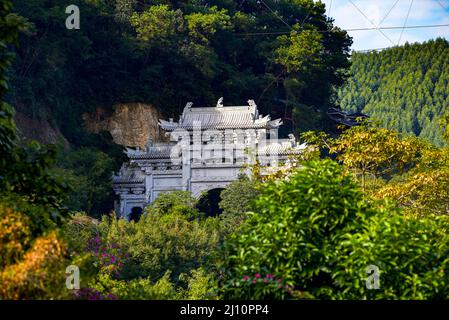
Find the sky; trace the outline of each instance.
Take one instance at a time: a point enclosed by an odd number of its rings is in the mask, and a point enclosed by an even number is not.
[[[403,44],[407,42],[411,43],[416,42],[421,42],[439,37],[444,37],[449,40],[449,26],[442,27],[411,29],[404,29],[402,33],[402,26],[413,26],[449,24],[449,0],[320,0],[326,4],[327,11],[327,15],[335,19],[334,24],[344,29],[363,28],[394,27],[401,27],[400,29],[388,30],[349,31],[348,33],[353,37],[353,42],[352,49],[358,51],[384,48]]]

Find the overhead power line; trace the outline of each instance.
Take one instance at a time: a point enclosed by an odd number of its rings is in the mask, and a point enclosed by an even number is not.
[[[281,16],[268,5],[266,3],[264,0],[260,0],[260,2],[264,4],[264,6],[270,10],[281,22],[291,29],[293,29]]]
[[[399,1],[400,0],[396,0],[396,1],[386,14],[378,24],[378,27],[382,24],[389,15],[394,8],[397,4]]]
[[[352,0],[349,0],[350,3],[356,8],[358,12],[364,16],[367,21],[371,24],[388,40],[394,45],[395,45],[393,41],[378,27],[380,26],[376,26],[365,14]]]
[[[408,21],[408,20],[411,10],[414,0],[411,0],[410,4],[404,24],[399,38],[397,46],[398,45],[399,45],[403,35],[406,25]]]
[[[356,50],[351,51],[353,52],[362,53],[366,52],[375,51],[379,51],[392,48],[393,47],[385,47],[381,48],[376,48],[370,49]]]
[[[415,29],[424,28],[443,27],[448,27],[449,25],[449,24],[434,24],[430,25],[423,25],[403,26],[391,26],[375,28],[362,28],[346,29],[344,30],[351,31],[355,31],[374,30],[381,29],[385,30],[404,29]]]
[[[440,0],[436,0],[441,7],[446,11],[447,10],[449,10],[449,8],[447,8],[442,4]]]
[[[384,30],[407,29],[431,28],[444,27],[449,27],[449,24],[433,24],[431,25],[426,25],[402,26],[388,26],[384,27],[366,28],[351,28],[345,29],[343,30],[350,32],[367,31],[380,30],[378,29]],[[265,32],[245,33],[241,33],[237,35],[248,36],[271,35],[276,35],[289,34],[292,32],[290,31],[282,31],[278,32]],[[331,33],[335,31],[331,30],[316,30],[317,32],[324,33]]]

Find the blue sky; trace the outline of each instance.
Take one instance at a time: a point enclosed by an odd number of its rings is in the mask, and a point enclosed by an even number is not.
[[[374,28],[379,26],[383,27],[398,26],[402,27],[405,22],[412,0],[320,0],[326,4],[328,15],[335,19],[335,24],[343,29],[360,28]],[[426,40],[438,37],[444,37],[449,40],[449,26],[445,27],[414,29],[405,29],[401,37],[402,29],[390,30],[380,30],[358,31],[350,31],[349,33],[353,38],[352,50],[365,50],[389,47],[407,42],[422,42]],[[406,26],[424,25],[449,24],[449,0],[413,0],[408,20]]]

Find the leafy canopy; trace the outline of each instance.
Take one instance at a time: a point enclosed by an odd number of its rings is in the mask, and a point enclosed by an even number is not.
[[[225,278],[221,284],[226,298],[249,299],[321,298],[330,299],[424,299],[447,298],[449,294],[447,287],[448,275],[444,272],[449,262],[446,230],[449,225],[448,216],[431,216],[419,219],[399,214],[395,208],[386,202],[367,202],[357,186],[338,164],[330,160],[307,162],[286,180],[266,183],[256,202],[255,209],[238,234],[229,240],[226,246]],[[380,271],[380,288],[370,291],[366,285],[369,275],[366,271],[369,266],[377,266]],[[269,280],[273,277],[280,280],[277,286],[273,286]],[[261,276],[268,281],[254,281]]]
[[[449,107],[449,70],[448,66],[449,56],[449,42],[442,37],[422,43],[406,44],[377,52],[359,53],[352,53],[351,58],[350,77],[345,85],[338,90],[337,102],[343,110],[363,112],[381,121],[383,127],[396,130],[401,133],[412,134],[427,140],[438,146],[442,146],[446,143],[442,137],[438,121],[447,111]]]

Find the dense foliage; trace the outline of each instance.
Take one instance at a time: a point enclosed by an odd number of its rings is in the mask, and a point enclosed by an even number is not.
[[[255,211],[242,229],[228,242],[226,251],[229,255],[225,263],[226,277],[223,283],[224,293],[226,298],[249,299],[321,298],[330,299],[425,299],[448,298],[447,283],[449,279],[445,271],[449,262],[446,230],[449,225],[449,216],[437,217],[430,215],[425,218],[417,219],[398,214],[395,208],[387,203],[367,202],[357,186],[338,164],[329,160],[307,162],[286,181],[268,182],[256,202]],[[380,272],[380,287],[372,290],[367,284],[369,273],[365,270],[371,266],[377,267]]]
[[[218,220],[214,218],[205,218],[194,210],[189,193],[162,194],[137,222],[106,216],[99,222],[81,214],[76,215],[63,228],[66,241],[71,252],[71,259],[80,267],[83,274],[82,290],[75,293],[77,298],[98,299],[120,298],[124,299],[196,299],[213,298],[217,296],[216,281],[213,271],[213,258],[218,248]]]
[[[414,168],[402,175],[395,177],[382,187],[372,192],[375,198],[383,198],[388,197],[396,200],[398,205],[403,208],[404,212],[416,216],[426,216],[430,214],[441,215],[449,215],[449,151],[448,147],[440,149],[430,147],[426,150],[424,150],[421,161]]]
[[[10,74],[11,86],[6,98],[17,111],[33,119],[44,120],[62,133],[71,150],[65,150],[57,163],[58,169],[51,172],[66,175],[74,189],[65,205],[71,210],[82,210],[94,217],[112,211],[114,199],[109,172],[118,170],[123,158],[122,148],[112,142],[109,133],[89,134],[83,124],[83,113],[91,113],[100,108],[107,113],[112,112],[116,104],[141,102],[154,105],[164,117],[177,117],[188,100],[198,105],[214,105],[218,97],[224,96],[227,103],[239,105],[248,98],[256,99],[263,112],[288,119],[285,128],[328,129],[330,124],[324,112],[331,105],[330,97],[346,78],[345,70],[349,67],[348,54],[351,41],[346,32],[334,27],[332,20],[325,16],[324,5],[311,0],[281,1],[266,0],[268,7],[257,1],[151,1],[119,0],[115,1],[95,0],[79,0],[72,3],[79,6],[81,23],[80,30],[68,30],[65,25],[65,5],[59,1],[16,0],[14,8],[18,15],[10,15],[9,22],[20,21],[24,24],[20,37],[16,36],[20,43]],[[21,157],[47,152],[33,145]],[[271,34],[251,35],[266,31],[286,33],[281,35]],[[20,168],[9,172],[36,171],[32,168]],[[53,152],[45,161],[55,157]]]
[[[361,111],[381,121],[384,127],[404,133],[412,133],[422,138],[427,139],[439,146],[443,145],[438,119],[449,110],[449,43],[444,39],[436,39],[421,44],[417,43],[387,49],[379,52],[359,53],[353,53],[351,57],[351,76],[346,85],[338,92],[338,102],[343,110]]]
[[[329,125],[324,112],[330,104],[329,97],[345,78],[345,70],[349,67],[348,54],[351,41],[346,32],[336,27],[325,14],[324,4],[310,0],[265,0],[272,11],[259,1],[167,1],[101,0],[89,1],[81,0],[72,2],[80,7],[81,25],[80,30],[68,30],[65,26],[65,5],[59,1],[15,0],[15,10],[32,24],[29,30],[22,34],[16,60],[11,71],[12,84],[8,99],[16,108],[30,116],[46,119],[59,128],[71,144],[91,146],[93,142],[80,125],[82,114],[102,107],[111,110],[115,103],[144,102],[152,104],[166,116],[176,116],[188,100],[198,105],[215,105],[217,97],[224,96],[227,103],[239,105],[248,98],[254,98],[266,112],[270,112],[273,116],[291,118],[292,108],[308,129],[322,129]],[[261,32],[285,32],[285,35],[247,35]]]
[[[56,160],[54,147],[43,147],[36,143],[25,144],[18,137],[13,119],[13,109],[3,101],[7,88],[6,70],[12,57],[9,46],[17,44],[19,30],[25,29],[26,25],[21,18],[11,12],[11,1],[1,1],[0,6],[0,170],[0,284],[0,299],[53,298],[60,298],[64,296],[63,289],[60,285],[64,280],[64,264],[65,246],[59,234],[58,229],[67,213],[63,205],[68,189],[66,182],[60,177],[54,175],[49,169]]]
[[[310,147],[314,149],[310,154],[311,157],[320,155],[325,156],[330,155],[342,163],[349,172],[351,172],[356,179],[360,179],[363,191],[367,191],[366,186],[367,180],[371,183],[370,188],[378,187],[372,182],[387,181],[399,174],[406,172],[417,165],[421,159],[423,153],[431,147],[430,144],[411,135],[404,135],[392,130],[379,127],[375,122],[369,121],[343,131],[337,138],[332,138],[328,135],[324,133],[308,132],[302,134],[302,138],[308,141]]]
[[[332,22],[325,17],[323,4],[309,0],[265,1],[278,10],[276,14],[257,1],[196,1],[139,2],[130,0],[106,1],[79,1],[83,18],[82,29],[69,31],[64,28],[64,9],[54,1],[17,1],[17,8],[32,24],[12,13],[9,0],[0,3],[0,299],[269,299],[448,299],[449,150],[368,122],[331,137],[323,132],[308,132],[302,135],[311,147],[293,165],[265,177],[259,164],[254,165],[251,178],[242,178],[230,184],[221,194],[221,217],[200,211],[199,201],[183,191],[162,194],[131,221],[119,219],[113,214],[96,219],[110,203],[110,172],[119,162],[100,150],[117,152],[106,138],[87,136],[79,124],[81,112],[127,99],[152,101],[161,108],[166,101],[176,101],[165,112],[171,114],[194,94],[198,102],[211,102],[218,91],[236,101],[243,96],[261,92],[260,100],[273,111],[305,119],[310,127],[326,128],[323,114],[333,90],[345,78],[346,56],[349,41],[345,33],[332,28]],[[8,50],[17,43],[19,30],[23,31],[17,62],[11,70],[14,84],[9,98],[19,110],[52,118],[78,147],[57,156],[55,147],[25,142],[17,135],[11,107],[4,102],[6,95],[6,72],[12,57]],[[65,287],[67,266],[78,266],[81,272],[80,288],[75,290]],[[440,68],[431,72],[424,95],[440,92],[430,84],[444,82],[439,75],[447,71]],[[241,33],[271,30],[286,31],[282,19],[293,27],[282,35],[263,35],[263,41]],[[396,64],[394,52],[419,54],[418,45],[383,52]],[[444,55],[448,43],[438,40],[424,45]],[[440,119],[442,139],[449,139],[449,115]],[[289,106],[294,109],[280,110],[276,100],[304,102]],[[413,86],[409,85],[409,98],[414,99]],[[379,270],[379,278],[371,277],[374,270]],[[377,89],[388,80],[380,78]],[[425,65],[426,76],[433,67]],[[372,56],[354,56],[354,60]]]
[[[424,217],[429,214],[444,215],[448,214],[448,179],[449,151],[448,147],[439,148],[424,140],[379,127],[374,122],[367,122],[362,125],[348,129],[337,138],[332,138],[325,133],[307,132],[301,136],[308,141],[315,157],[319,156],[336,158],[353,177],[360,182],[363,190],[367,195],[376,199],[390,198],[395,200],[396,204],[403,209],[405,214]],[[442,121],[441,126],[443,133],[447,131],[449,126],[446,122]],[[448,142],[447,136],[443,134],[443,138]]]
[[[116,171],[117,167],[112,159],[105,153],[95,148],[81,148],[76,150],[68,150],[60,153],[58,160],[57,167],[53,171],[61,175],[64,175],[66,179],[71,186],[68,199],[66,202],[68,208],[73,211],[81,211],[86,212],[95,217],[99,218],[104,214],[109,214],[113,208],[114,198],[111,180],[112,171]]]
[[[251,211],[253,207],[253,203],[259,194],[258,185],[258,180],[250,179],[245,175],[239,177],[239,179],[233,182],[225,189],[221,193],[221,201],[219,202],[219,206],[223,211],[220,217],[221,231],[224,236],[232,233],[248,218],[247,212]]]

